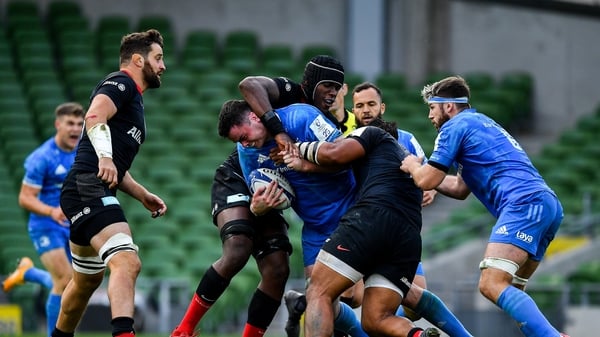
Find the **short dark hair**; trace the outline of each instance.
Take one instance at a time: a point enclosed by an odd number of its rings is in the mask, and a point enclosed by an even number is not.
[[[248,121],[248,114],[251,110],[250,106],[246,101],[242,100],[227,100],[222,106],[219,114],[218,125],[218,133],[220,137],[228,138],[231,128],[235,126],[240,125]]]
[[[381,117],[377,117],[368,124],[368,126],[371,126],[378,127],[389,133],[391,135],[397,140],[398,138],[398,130],[396,122],[392,122],[383,120]]]
[[[376,91],[379,96],[381,101],[383,102],[383,98],[381,89],[371,82],[362,82],[354,87],[352,91],[352,96],[357,93],[362,91],[365,90],[372,88]]]
[[[150,53],[152,44],[157,43],[162,49],[163,45],[163,39],[161,33],[155,29],[150,29],[144,32],[136,32],[126,35],[121,39],[120,54],[120,62],[122,64],[131,58],[133,54],[138,53],[145,57]]]
[[[57,117],[66,116],[70,116],[83,117],[85,113],[84,109],[82,105],[76,102],[67,102],[59,105],[55,108],[55,116]]]
[[[436,96],[447,98],[452,98],[465,97],[470,98],[470,89],[465,79],[459,76],[450,76],[431,84],[426,85],[421,91],[421,95],[426,104],[431,97]],[[456,103],[458,108],[468,108],[470,104],[466,103]]]

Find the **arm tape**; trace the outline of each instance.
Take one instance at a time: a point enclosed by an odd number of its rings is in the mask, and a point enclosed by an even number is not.
[[[297,143],[298,148],[300,153],[303,158],[309,161],[314,163],[319,164],[317,156],[320,146],[326,141],[315,141],[311,142],[305,142]]]
[[[268,111],[260,117],[261,122],[262,122],[270,133],[274,136],[280,133],[284,133],[285,130],[279,116],[278,116],[274,109]]]
[[[99,123],[88,129],[87,134],[91,143],[95,150],[99,159],[105,157],[112,158],[112,145],[110,129],[108,125],[104,123]]]

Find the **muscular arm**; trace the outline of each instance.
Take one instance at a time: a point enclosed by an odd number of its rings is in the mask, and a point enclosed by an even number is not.
[[[144,207],[152,212],[152,217],[156,217],[161,216],[167,211],[167,207],[163,200],[154,194],[149,192],[146,188],[133,179],[128,170],[118,186],[118,188],[122,191],[128,194],[134,198],[142,203]]]
[[[443,171],[428,164],[422,165],[422,158],[412,155],[408,155],[402,162],[400,169],[411,175],[416,185],[424,190],[430,190],[436,188],[443,180],[446,175]]]
[[[259,117],[263,116],[268,111],[273,109],[271,102],[279,99],[279,90],[275,82],[271,78],[263,76],[250,76],[243,79],[238,86],[241,93],[244,99],[250,106],[253,112]]]
[[[263,117],[267,112],[273,110],[271,102],[277,101],[280,96],[279,90],[277,84],[271,78],[263,76],[250,76],[243,79],[238,86],[241,93],[253,112],[260,118],[271,133],[275,135],[275,139],[278,145],[279,149],[284,149],[293,143],[292,139],[284,131],[283,124],[276,118],[269,118],[266,121]]]
[[[470,190],[463,180],[460,176],[446,175],[443,180],[436,188],[437,191],[449,197],[462,200],[466,199],[470,193]]]
[[[319,165],[328,166],[335,166],[340,167],[348,164],[359,158],[364,157],[366,153],[364,147],[356,140],[352,138],[345,138],[341,139],[339,138],[334,142],[326,142],[321,145],[317,154],[317,158]]]
[[[35,213],[39,215],[48,216],[57,222],[61,224],[66,220],[66,218],[60,207],[56,207],[46,204],[40,200],[39,200],[38,196],[41,189],[37,187],[30,186],[22,183],[20,192],[18,198],[19,205],[26,210],[30,212]]]

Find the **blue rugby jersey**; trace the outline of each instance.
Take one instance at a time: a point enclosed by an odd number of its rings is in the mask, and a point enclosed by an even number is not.
[[[74,161],[76,150],[70,152],[66,152],[58,147],[53,137],[46,141],[29,155],[26,159],[24,163],[25,174],[23,179],[23,183],[29,186],[36,187],[41,189],[37,197],[44,203],[54,207],[59,207],[59,202],[60,194],[63,182]],[[50,217],[31,213],[29,219],[29,229],[36,229],[59,225]]]
[[[447,170],[452,165],[457,165],[463,179],[471,191],[485,206],[493,216],[497,217],[505,205],[517,200],[523,200],[534,193],[542,191],[551,191],[520,145],[511,135],[492,119],[478,112],[474,109],[466,109],[442,125],[436,138],[433,152],[428,161]]]
[[[238,143],[239,160],[244,175],[249,185],[248,176],[251,171],[261,167],[275,169],[281,172],[287,179],[293,187],[296,195],[292,208],[304,222],[304,226],[312,227],[323,233],[329,233],[337,227],[340,218],[354,201],[356,184],[352,173],[349,169],[333,173],[303,173],[294,171],[283,165],[277,166],[269,157],[269,150],[277,145],[274,141],[270,140],[261,148],[247,148]],[[294,141],[300,142],[319,141],[333,141],[342,135],[335,125],[324,117],[316,107],[300,103],[288,106],[277,110],[286,132]]]

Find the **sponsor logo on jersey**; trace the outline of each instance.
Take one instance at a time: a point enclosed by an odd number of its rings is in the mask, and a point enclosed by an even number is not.
[[[532,243],[533,239],[533,236],[523,232],[519,231],[518,231],[516,235],[516,238],[527,243]]]
[[[504,235],[508,235],[509,233],[506,227],[506,226],[502,225],[504,226],[502,226],[495,231],[495,234]]]
[[[61,164],[58,164],[60,165],[56,167],[54,174],[57,175],[61,175],[67,173],[67,169]]]
[[[76,221],[84,215],[88,214],[92,211],[91,210],[89,207],[85,207],[82,211],[78,212],[75,216],[71,217],[70,221],[72,222],[70,223],[75,223],[75,221]]]
[[[318,140],[325,140],[335,132],[335,128],[333,126],[326,122],[323,116],[319,115],[312,122],[309,127],[313,133],[314,133]]]
[[[137,128],[138,127],[133,126],[127,133],[129,135],[139,144],[141,144],[141,137],[142,131]]]

